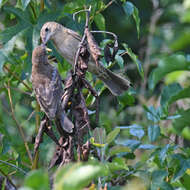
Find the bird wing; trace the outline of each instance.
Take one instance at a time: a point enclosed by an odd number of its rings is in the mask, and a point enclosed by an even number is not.
[[[51,80],[47,80],[49,79],[48,77],[46,82],[45,80],[45,83],[39,83],[35,89],[36,95],[36,97],[39,103],[41,108],[46,114],[48,118],[52,120],[55,119],[56,113],[61,100],[62,90],[63,92],[61,78],[56,68],[55,67],[52,73]]]
[[[79,41],[81,41],[81,36],[76,32],[72,30],[67,28],[66,30],[67,34],[71,35],[72,36]]]

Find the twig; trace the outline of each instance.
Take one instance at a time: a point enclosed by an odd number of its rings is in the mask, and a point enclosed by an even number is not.
[[[107,3],[104,7],[96,11],[94,15],[96,15],[108,8],[115,0],[111,0],[111,1]],[[91,20],[93,20],[93,17],[95,16],[91,16],[90,19]]]
[[[0,173],[4,176],[13,187],[17,190],[17,188],[8,175],[5,173],[0,169]]]
[[[27,172],[13,164],[10,163],[2,160],[0,160],[0,162],[5,164],[18,170],[23,173],[24,173],[25,176],[27,174]]]
[[[118,38],[117,35],[111,32],[105,31],[89,31],[92,33],[105,33],[113,36],[115,41],[117,41]]]
[[[27,142],[25,138],[23,130],[16,118],[14,112],[13,104],[12,99],[10,88],[10,83],[8,80],[8,86],[7,88],[9,100],[11,108],[11,113],[12,117],[16,124],[16,126],[24,143],[27,153],[32,164],[32,158]]]
[[[153,39],[153,35],[156,29],[156,24],[162,14],[163,10],[158,8],[159,4],[158,0],[152,0],[152,2],[154,10],[153,15],[151,17],[150,23],[150,27],[148,39],[146,53],[145,52],[144,71],[144,81],[142,85],[141,86],[141,90],[140,88],[141,94],[143,94],[144,96],[146,86],[147,84],[148,76],[148,72],[150,63],[151,49],[151,44]]]
[[[3,66],[5,70],[6,70],[20,82],[30,91],[32,91],[32,88],[31,88],[23,81],[16,75],[14,74],[16,73],[14,73],[5,65]]]
[[[44,0],[40,0],[40,11],[41,13],[44,9]]]

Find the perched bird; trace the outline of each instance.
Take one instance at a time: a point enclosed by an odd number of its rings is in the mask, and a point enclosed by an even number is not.
[[[74,31],[63,26],[62,25],[55,22],[46,22],[41,29],[40,35],[43,43],[45,44],[50,40],[52,40],[55,46],[59,52],[70,64],[74,64],[75,55],[79,46],[81,39],[80,35]],[[89,63],[88,64],[88,71],[92,72],[93,74],[97,75],[98,78],[104,82],[104,83],[112,93],[112,94],[117,95],[115,96],[120,95],[129,88],[130,84],[130,82],[124,78],[114,73],[108,69],[107,69],[100,64],[95,64],[91,56]]]
[[[71,133],[72,133],[74,127],[72,123],[67,117],[64,113],[64,110],[62,109],[61,102],[61,98],[63,94],[62,81],[57,69],[53,66],[48,63],[48,60],[46,52],[46,47],[43,45],[39,46],[37,46],[34,50],[32,54],[32,72],[31,79],[33,88],[35,92],[36,97],[42,111],[45,112],[46,116],[51,120],[55,120],[56,124],[57,125],[61,126],[66,132]]]

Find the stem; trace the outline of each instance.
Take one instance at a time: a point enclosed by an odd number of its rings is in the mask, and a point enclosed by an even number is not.
[[[96,15],[108,8],[115,0],[111,0],[111,1],[104,6],[104,7],[99,10],[96,11],[94,15]],[[92,16],[91,15],[90,20],[93,20],[94,16]]]
[[[41,13],[44,9],[44,0],[40,0],[40,11]]]
[[[31,88],[23,81],[16,75],[14,74],[16,73],[14,73],[5,65],[3,66],[6,71],[7,71],[13,76],[20,82],[30,91],[32,91],[32,88]]]
[[[17,190],[17,188],[13,182],[11,180],[7,174],[5,173],[0,169],[0,173],[4,176],[13,187]]]
[[[10,83],[8,80],[8,84],[7,88],[9,100],[11,108],[11,113],[12,117],[16,124],[16,126],[24,143],[28,156],[32,164],[32,158],[27,142],[25,138],[25,137],[22,127],[17,120],[14,113],[13,103],[10,89]]]
[[[27,172],[13,164],[10,163],[2,160],[0,160],[0,162],[5,164],[18,170],[24,174],[25,176],[27,173]]]

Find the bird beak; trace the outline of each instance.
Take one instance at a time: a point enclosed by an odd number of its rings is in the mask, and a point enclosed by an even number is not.
[[[48,52],[52,52],[52,49],[51,49],[47,47],[46,48],[47,53]]]

